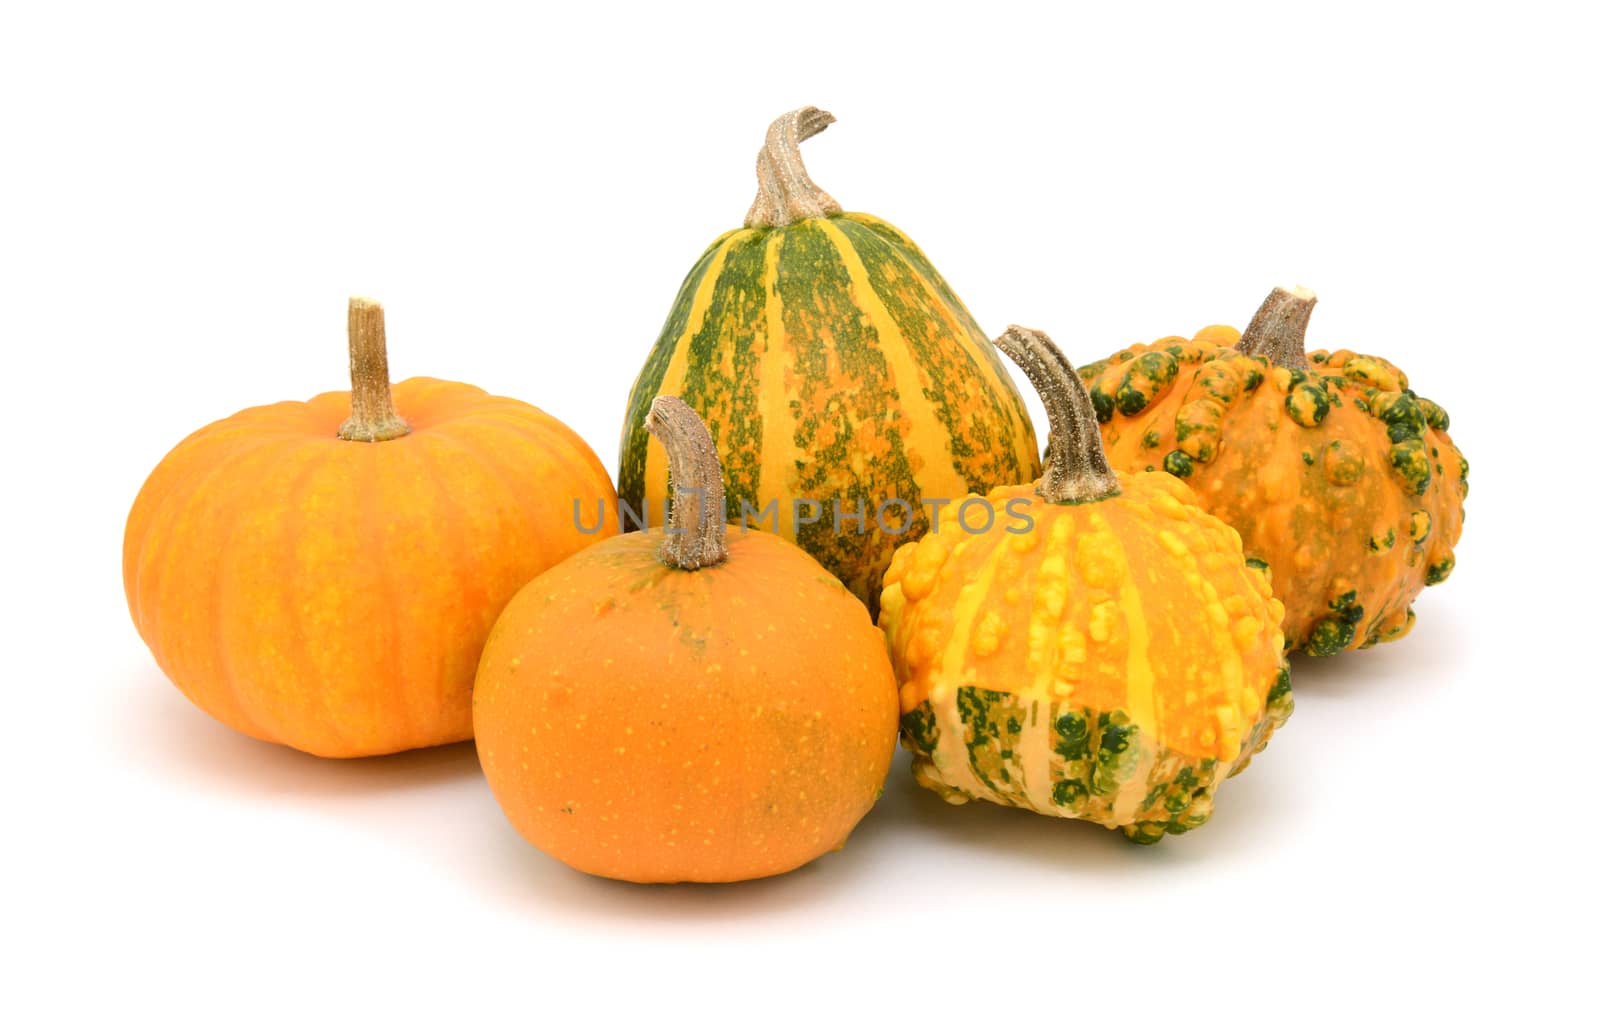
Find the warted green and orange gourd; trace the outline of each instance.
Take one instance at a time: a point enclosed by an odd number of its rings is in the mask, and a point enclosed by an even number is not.
[[[1013,328],[997,342],[1039,388],[1050,417],[1050,456],[1038,485],[996,487],[985,499],[998,510],[1022,501],[1032,524],[977,532],[950,528],[899,548],[885,577],[881,618],[900,685],[903,731],[917,780],[956,804],[976,799],[1100,823],[1144,844],[1194,828],[1210,818],[1216,787],[1244,767],[1293,710],[1281,628],[1283,605],[1272,595],[1265,571],[1246,562],[1237,532],[1201,509],[1186,484],[1164,473],[1117,474],[1108,466],[1087,393],[1064,357],[1042,334]]]
[[[798,145],[833,122],[831,114],[805,107],[774,121],[758,159],[759,192],[743,227],[718,238],[690,271],[629,398],[620,453],[619,496],[626,507],[660,509],[668,491],[666,461],[642,428],[653,398],[660,393],[679,395],[705,420],[722,454],[731,517],[748,505],[753,523],[796,540],[874,609],[881,577],[898,542],[921,535],[930,523],[925,500],[947,500],[1000,484],[1026,482],[1039,472],[1035,435],[1019,394],[972,316],[917,246],[896,228],[870,215],[847,212],[808,178]],[[904,501],[887,507],[884,529],[873,518],[886,501]],[[816,508],[794,513],[795,501],[816,500]],[[847,516],[865,511],[864,520],[835,517],[834,501]],[[774,506],[777,519],[754,520]]]
[[[1469,466],[1447,433],[1450,418],[1438,404],[1413,392],[1406,374],[1383,358],[1345,350],[1305,352],[1305,330],[1315,298],[1309,291],[1275,289],[1242,335],[1229,327],[1208,327],[1190,340],[1177,337],[1131,347],[1083,368],[1112,466],[1127,472],[1163,470],[1190,483],[1201,505],[1240,531],[1247,555],[1270,566],[1274,587],[1286,605],[1285,631],[1289,648],[1323,656],[1404,637],[1415,619],[1410,605],[1422,588],[1449,577],[1462,527]]]

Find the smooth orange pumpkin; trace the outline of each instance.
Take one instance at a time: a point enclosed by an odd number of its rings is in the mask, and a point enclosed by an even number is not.
[[[239,732],[327,757],[361,757],[471,738],[470,691],[481,647],[499,610],[527,580],[617,527],[587,535],[576,526],[574,501],[615,503],[613,485],[595,454],[564,424],[532,406],[460,383],[416,377],[389,388],[381,306],[352,299],[350,327],[353,390],[248,409],[193,433],[164,458],[144,485],[127,519],[123,563],[125,591],[134,623],[166,675],[199,707]]]
[[[637,882],[734,881],[787,872],[839,847],[880,793],[897,737],[897,690],[884,642],[861,603],[803,549],[767,533],[724,526],[721,471],[707,427],[680,398],[658,395],[645,423],[666,447],[675,492],[668,532],[631,533],[596,544],[534,580],[508,606],[485,646],[474,698],[478,752],[492,789],[512,824],[536,847],[583,872]]]

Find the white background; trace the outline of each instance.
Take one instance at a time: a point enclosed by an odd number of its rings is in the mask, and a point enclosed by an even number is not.
[[[1594,947],[1594,612],[1596,284],[1595,28],[1575,5],[1296,7],[795,3],[641,10],[352,9],[7,4],[0,18],[0,341],[4,347],[4,824],[0,1012],[8,1016],[435,1016],[447,1010],[558,1018],[691,1012],[709,1017],[923,1015],[1081,1017],[1107,1009],[1177,1017],[1586,1007]],[[846,206],[886,217],[916,238],[991,332],[1015,321],[1048,330],[1076,360],[1218,321],[1242,325],[1272,284],[1304,283],[1320,292],[1311,341],[1385,354],[1449,410],[1474,483],[1455,577],[1420,597],[1416,630],[1401,644],[1294,667],[1299,711],[1268,752],[1221,790],[1211,824],[1147,849],[1095,828],[986,806],[951,808],[913,786],[903,761],[845,851],[784,878],[724,888],[638,888],[578,876],[523,843],[499,814],[468,745],[363,762],[325,762],[236,736],[188,705],[160,675],[129,623],[118,578],[122,520],[144,476],[182,435],[242,407],[345,387],[344,301],[357,292],[386,302],[393,372],[460,379],[537,403],[575,427],[613,468],[625,396],[683,275],[711,238],[739,223],[754,192],[753,158],[769,119],[809,103],[840,117],[804,150],[814,177]]]

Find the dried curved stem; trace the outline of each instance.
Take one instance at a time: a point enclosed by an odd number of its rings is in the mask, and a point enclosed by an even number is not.
[[[1082,381],[1065,356],[1044,333],[1012,325],[993,343],[1022,369],[1040,395],[1048,415],[1050,456],[1035,492],[1052,504],[1086,503],[1107,498],[1122,492],[1115,473],[1109,466],[1093,405]]]
[[[835,120],[832,114],[813,107],[806,107],[784,114],[771,124],[757,161],[758,194],[744,222],[747,227],[783,226],[801,219],[834,215],[842,212],[842,207],[810,179],[800,154],[799,143],[819,133]]]
[[[724,497],[721,468],[716,447],[704,423],[686,403],[674,395],[658,395],[653,401],[644,426],[661,441],[666,450],[672,494],[665,539],[660,548],[661,559],[671,567],[690,571],[720,563],[728,557],[725,538]]]
[[[1274,288],[1257,312],[1235,346],[1236,350],[1248,355],[1267,357],[1276,367],[1309,370],[1305,344],[1307,324],[1317,296],[1308,289],[1299,286],[1291,288]]]
[[[348,311],[349,361],[352,386],[351,397],[351,416],[339,427],[338,436],[345,440],[365,442],[385,441],[408,435],[412,429],[393,408],[387,359],[384,313],[381,304],[370,299],[351,297]]]

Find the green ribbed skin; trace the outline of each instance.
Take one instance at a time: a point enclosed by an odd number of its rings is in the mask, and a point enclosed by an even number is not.
[[[999,485],[1026,482],[1038,476],[1037,440],[1021,399],[983,331],[917,246],[891,225],[862,213],[800,219],[784,227],[738,229],[719,238],[689,272],[630,394],[619,456],[619,497],[632,508],[648,507],[657,522],[668,490],[664,454],[642,427],[651,402],[658,393],[677,394],[704,419],[721,453],[730,520],[748,505],[752,520],[776,500],[779,513],[758,525],[800,543],[876,612],[879,582],[895,546],[929,528],[928,500],[956,501]],[[803,498],[820,503],[816,522],[799,522],[793,501]],[[913,514],[891,505],[880,528],[872,516],[889,499],[905,501]],[[836,499],[845,513],[868,509],[863,524],[833,513]]]
[[[1212,810],[1212,795],[1218,780],[1243,770],[1294,710],[1288,670],[1284,668],[1268,697],[1264,715],[1242,745],[1241,756],[1229,763],[1178,754],[1151,741],[1123,711],[1098,712],[1055,701],[1043,701],[966,685],[955,691],[956,715],[944,714],[944,719],[960,719],[965,757],[962,763],[949,763],[941,746],[940,713],[926,700],[902,716],[902,742],[914,755],[913,768],[919,782],[955,805],[975,798],[1049,815],[1086,819],[1118,830],[1135,843],[1152,844],[1168,834],[1181,834],[1208,821]],[[978,783],[955,787],[948,780],[969,775]],[[1028,777],[1024,762],[1048,773],[1043,777]],[[1032,749],[1042,738],[1049,750]]]

